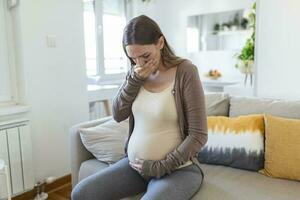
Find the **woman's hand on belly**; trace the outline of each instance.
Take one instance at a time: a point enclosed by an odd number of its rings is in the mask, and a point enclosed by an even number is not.
[[[130,166],[141,174],[141,172],[144,160],[142,159],[136,158],[134,162],[129,161]]]
[[[158,165],[160,164],[161,160],[146,160],[138,158],[137,157],[134,161],[134,162],[129,161],[130,166],[140,174],[141,176],[146,177],[154,177],[159,178],[163,176],[167,173],[167,170],[158,169],[157,166]],[[143,166],[144,165],[146,166]],[[156,170],[153,170],[154,169]],[[160,171],[157,171],[158,170]]]

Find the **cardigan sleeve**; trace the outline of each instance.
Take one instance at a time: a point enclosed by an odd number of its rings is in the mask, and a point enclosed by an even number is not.
[[[145,160],[143,163],[141,173],[142,175],[151,176],[158,178],[162,177],[163,175],[172,173],[176,168],[185,163],[193,157],[197,156],[202,147],[206,144],[207,140],[207,122],[205,104],[205,98],[204,93],[199,76],[197,67],[193,65],[188,65],[184,73],[182,94],[181,96],[183,109],[187,124],[186,130],[188,134],[187,135],[180,145],[166,156],[165,159],[156,161],[152,160]]]
[[[134,71],[133,69],[130,69],[127,74],[124,83],[122,84],[113,100],[113,105],[112,109],[113,117],[115,121],[120,122],[128,118],[132,112],[131,108],[132,104],[138,93],[141,86],[145,80],[137,75]]]

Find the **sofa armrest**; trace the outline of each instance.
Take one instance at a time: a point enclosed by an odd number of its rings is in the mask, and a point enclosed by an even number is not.
[[[88,152],[84,146],[81,141],[79,130],[81,128],[87,128],[97,126],[114,118],[111,116],[107,116],[109,117],[104,117],[99,119],[81,123],[76,125],[72,126],[69,131],[69,139],[70,155],[71,169],[72,183],[72,187],[73,187],[77,184],[78,180],[78,176],[79,170],[81,163],[85,161],[94,157],[90,152]]]

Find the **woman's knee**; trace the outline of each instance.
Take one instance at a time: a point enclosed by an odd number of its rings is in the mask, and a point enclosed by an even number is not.
[[[111,199],[109,190],[107,190],[107,189],[104,182],[100,179],[96,181],[96,177],[90,176],[80,181],[73,189],[71,193],[71,200],[98,200],[100,196],[102,200],[103,199]]]
[[[152,179],[149,183],[146,194],[142,198],[141,200],[174,200],[178,199],[180,200],[185,199],[189,199],[196,194],[199,190],[202,184],[203,178],[201,171],[197,166],[189,166],[177,171],[160,179]]]
[[[91,200],[96,198],[93,196],[96,192],[97,188],[96,189],[96,185],[101,187],[101,185],[99,184],[95,184],[95,181],[93,175],[82,180],[78,183],[77,184],[73,189],[71,193],[71,199],[74,200]]]

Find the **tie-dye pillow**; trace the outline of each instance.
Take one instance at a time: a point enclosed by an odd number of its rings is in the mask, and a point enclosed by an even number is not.
[[[233,118],[220,116],[216,116],[208,117],[208,141],[200,153],[198,158],[201,163],[223,165],[248,170],[257,171],[264,166],[264,115],[246,115]]]

